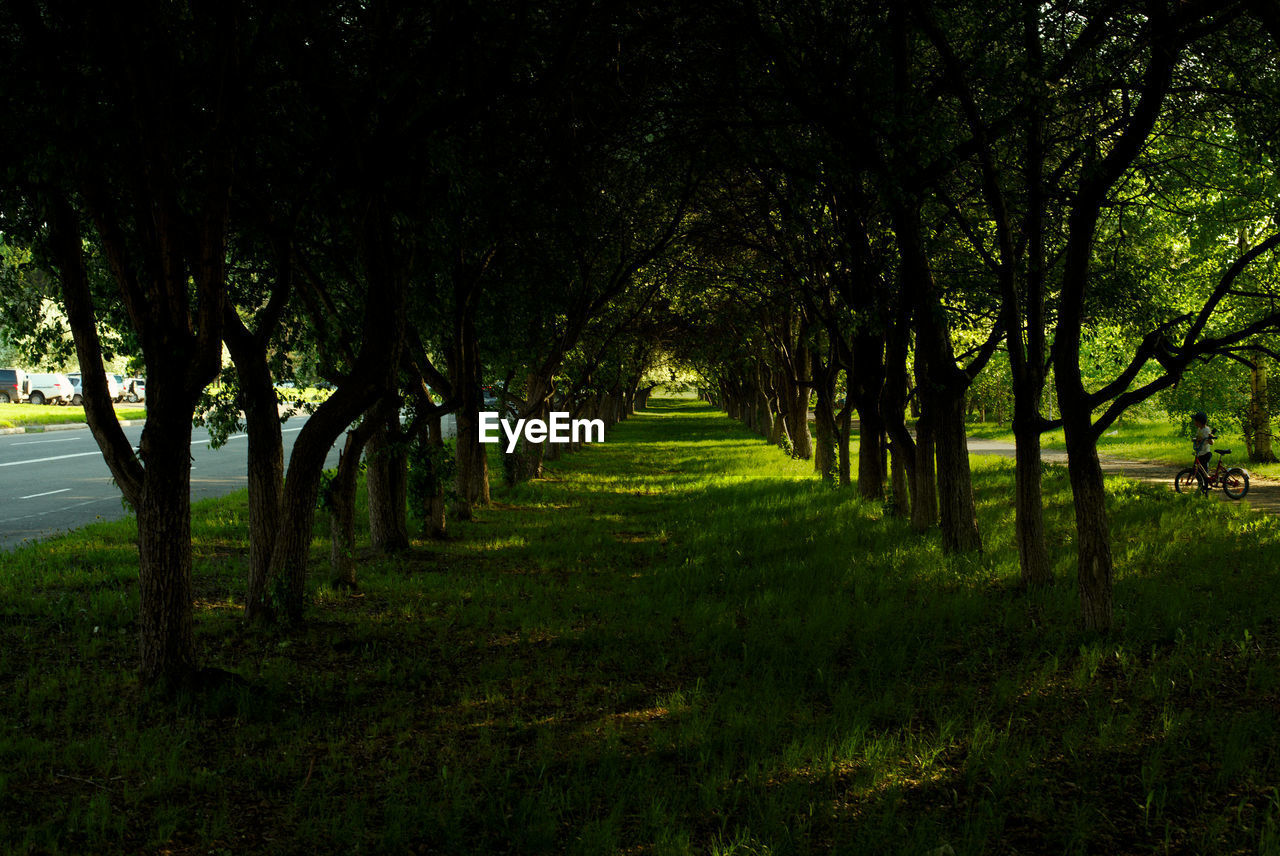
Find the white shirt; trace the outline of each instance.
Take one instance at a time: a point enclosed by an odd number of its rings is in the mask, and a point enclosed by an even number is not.
[[[1212,430],[1207,424],[1195,431],[1194,440],[1194,449],[1197,455],[1202,455],[1208,453],[1213,442],[1212,435]]]

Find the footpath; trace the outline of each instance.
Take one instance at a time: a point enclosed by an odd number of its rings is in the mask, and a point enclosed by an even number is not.
[[[1159,486],[1172,491],[1174,476],[1180,468],[1164,463],[1145,461],[1136,461],[1100,455],[1100,462],[1103,470],[1107,475],[1120,476],[1136,481]],[[1257,476],[1250,472],[1250,486],[1248,494],[1242,501],[1256,510],[1273,515],[1280,515],[1280,481]],[[970,454],[996,455],[1013,458],[1015,451],[1014,444],[988,440],[970,439],[968,445]],[[1068,459],[1065,451],[1042,450],[1042,459],[1046,462],[1065,465]],[[1221,490],[1215,490],[1212,494],[1222,501],[1230,501]]]

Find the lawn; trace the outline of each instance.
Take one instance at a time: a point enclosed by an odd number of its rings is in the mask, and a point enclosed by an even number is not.
[[[250,683],[169,701],[149,696],[135,681],[136,553],[130,521],[102,525],[0,557],[0,838],[15,852],[343,852],[651,854],[1280,852],[1280,633],[1273,594],[1280,578],[1280,526],[1243,509],[1110,480],[1119,630],[1105,638],[1078,629],[1068,482],[1061,467],[1046,468],[1047,522],[1059,584],[1028,596],[1017,589],[1009,462],[974,456],[984,555],[943,557],[936,533],[920,536],[873,504],[829,487],[727,418],[692,402],[659,401],[597,444],[552,466],[546,479],[505,492],[445,544],[419,543],[401,558],[361,555],[362,589],[354,596],[323,585],[327,544],[318,525],[309,623],[293,633],[241,625],[246,544],[243,495],[203,504],[196,511],[197,632],[208,663],[237,671]]]
[[[60,406],[52,405],[44,406],[25,404],[0,404],[0,428],[79,423],[86,423],[84,407],[76,406]],[[145,407],[138,405],[116,405],[117,417],[121,420],[146,419]]]

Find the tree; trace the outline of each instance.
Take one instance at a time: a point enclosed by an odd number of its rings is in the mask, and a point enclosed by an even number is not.
[[[129,9],[62,10],[29,4],[5,7],[6,67],[0,73],[6,87],[22,86],[24,92],[4,92],[5,124],[15,130],[6,159],[6,185],[18,191],[40,220],[48,259],[56,273],[84,379],[86,416],[118,486],[138,515],[141,595],[140,630],[141,673],[146,681],[182,682],[195,674],[197,659],[192,633],[189,492],[191,416],[200,391],[218,373],[226,296],[225,259],[229,194],[239,165],[250,76],[259,58],[248,51],[251,29],[272,26],[269,16],[250,21],[229,6],[184,10],[140,1]],[[102,315],[91,289],[85,246],[90,238],[102,248],[148,368],[148,419],[138,455],[123,435],[109,400],[98,327]]]

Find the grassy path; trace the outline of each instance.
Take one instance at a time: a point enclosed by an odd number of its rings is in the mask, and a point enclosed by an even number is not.
[[[209,662],[241,672],[251,683],[168,704],[146,699],[132,678],[136,559],[128,524],[106,525],[2,559],[0,571],[0,841],[16,852],[380,852],[645,854],[1020,853],[1276,852],[1280,836],[1279,630],[1275,609],[1280,529],[1271,519],[1111,480],[1120,632],[1102,640],[1076,630],[1068,485],[1061,468],[1047,470],[1048,522],[1062,584],[1031,596],[1018,593],[1011,527],[1011,463],[974,459],[985,555],[950,558],[877,507],[821,485],[806,463],[790,461],[725,417],[687,402],[659,402],[596,445],[553,466],[547,479],[508,492],[446,545],[419,544],[405,557],[361,556],[362,590],[356,597],[319,586],[307,627],[289,634],[242,627],[244,500],[203,504],[197,522],[198,632]]]

